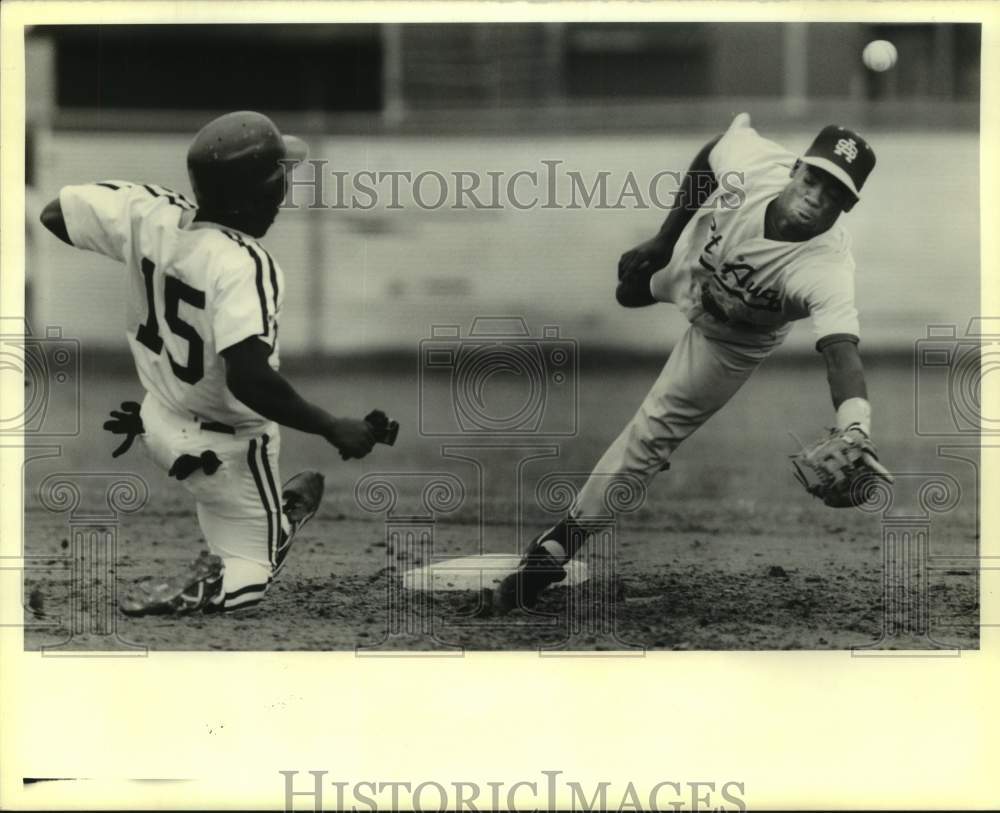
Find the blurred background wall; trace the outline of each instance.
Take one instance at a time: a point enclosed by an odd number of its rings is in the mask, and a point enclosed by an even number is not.
[[[234,109],[258,109],[310,142],[311,154],[337,171],[466,173],[545,171],[545,162],[560,162],[555,197],[570,200],[569,170],[591,180],[607,171],[613,201],[630,172],[641,184],[662,170],[684,171],[697,149],[744,109],[762,133],[800,152],[822,125],[836,121],[859,129],[874,145],[879,161],[860,205],[845,218],[858,264],[857,290],[865,343],[887,349],[912,346],[931,323],[964,323],[979,311],[979,25],[565,23],[561,24],[105,26],[38,27],[28,34],[28,315],[35,326],[55,325],[93,347],[124,348],[121,272],[108,261],[71,250],[36,232],[37,210],[65,184],[112,178],[159,183],[188,193],[184,156],[190,137],[209,117]],[[285,210],[266,240],[289,280],[281,330],[285,355],[413,348],[437,324],[468,325],[476,315],[523,315],[537,334],[548,324],[587,346],[658,352],[671,343],[682,321],[671,307],[626,312],[612,301],[617,256],[655,231],[666,213],[656,208],[545,207],[484,209],[422,208],[405,195],[395,207],[384,194],[376,206]],[[900,55],[895,69],[877,74],[861,65],[861,48],[876,37],[893,41]],[[811,328],[800,323],[788,343],[795,349],[812,347]]]

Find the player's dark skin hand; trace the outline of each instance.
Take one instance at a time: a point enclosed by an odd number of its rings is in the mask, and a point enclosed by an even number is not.
[[[656,301],[650,292],[650,280],[653,274],[667,265],[672,256],[674,240],[661,231],[653,238],[639,245],[622,255],[618,268],[618,284],[615,293],[616,301],[624,307],[635,308],[655,304]]]
[[[344,460],[355,458],[359,459],[364,457],[371,452],[375,444],[375,438],[370,424],[364,420],[358,419],[338,418],[333,420],[332,426],[324,435],[327,441],[336,447]]]
[[[681,183],[674,206],[656,235],[623,254],[618,263],[618,285],[616,291],[616,301],[624,307],[633,308],[644,307],[657,303],[649,289],[652,275],[667,266],[671,259],[674,248],[684,228],[718,185],[710,164],[709,157],[712,149],[719,140],[717,136],[704,146],[696,156]]]
[[[271,348],[256,337],[250,337],[222,351],[226,364],[227,385],[235,397],[259,414],[284,426],[323,437],[340,451],[342,459],[362,458],[371,451],[375,443],[375,433],[365,420],[335,417],[320,407],[302,398],[286,379],[270,367],[268,360]]]
[[[650,275],[663,268],[669,263],[672,255],[672,243],[664,234],[659,234],[626,252],[621,257],[618,264],[618,280],[623,280],[628,275],[639,273]]]

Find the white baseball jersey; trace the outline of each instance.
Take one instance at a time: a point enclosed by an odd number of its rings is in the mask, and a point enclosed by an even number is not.
[[[682,231],[670,263],[651,277],[650,290],[656,300],[675,303],[692,323],[706,313],[721,312],[727,325],[740,332],[742,339],[756,332],[762,345],[782,341],[794,320],[811,317],[819,350],[832,336],[858,338],[859,326],[854,300],[854,262],[847,233],[838,223],[823,234],[802,242],[774,241],[763,237],[766,206],[789,184],[789,174],[797,158],[777,144],[760,136],[750,125],[748,115],[740,114],[710,152],[709,163],[721,184]]]
[[[233,229],[194,220],[196,207],[182,195],[159,186],[112,181],[62,188],[59,198],[69,237],[75,246],[104,254],[125,264],[128,305],[126,332],[141,382],[147,391],[175,413],[247,430],[266,420],[234,397],[226,385],[223,350],[253,335],[272,348],[268,363],[276,370],[279,364],[278,319],[284,287],[283,272],[270,255],[251,237]]]

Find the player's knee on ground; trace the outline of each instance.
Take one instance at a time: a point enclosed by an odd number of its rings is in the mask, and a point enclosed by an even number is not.
[[[278,512],[265,513],[259,506],[240,507],[246,512],[241,516],[223,516],[200,501],[197,505],[198,519],[206,542],[211,552],[220,556],[225,560],[248,561],[268,570],[272,575],[287,553],[289,537],[287,519]]]

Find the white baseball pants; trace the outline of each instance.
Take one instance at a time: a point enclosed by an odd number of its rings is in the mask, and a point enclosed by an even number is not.
[[[288,549],[290,527],[282,511],[279,470],[280,435],[278,425],[272,422],[258,428],[228,433],[206,429],[210,425],[189,415],[180,415],[166,407],[149,394],[140,407],[145,433],[142,437],[147,451],[155,462],[167,472],[183,454],[197,457],[211,449],[222,463],[212,475],[198,469],[179,482],[195,497],[199,524],[210,552],[221,557],[224,563],[223,588],[225,610],[248,606],[262,599],[272,578],[278,573]]]
[[[572,517],[585,522],[588,517],[608,517],[615,513],[605,496],[617,475],[626,474],[648,484],[658,472],[668,467],[670,457],[680,444],[728,402],[780,340],[765,343],[737,336],[740,341],[727,341],[719,336],[714,318],[705,316],[689,326],[672,351],[662,371],[632,419],[598,462],[591,476],[581,490],[570,513]]]

